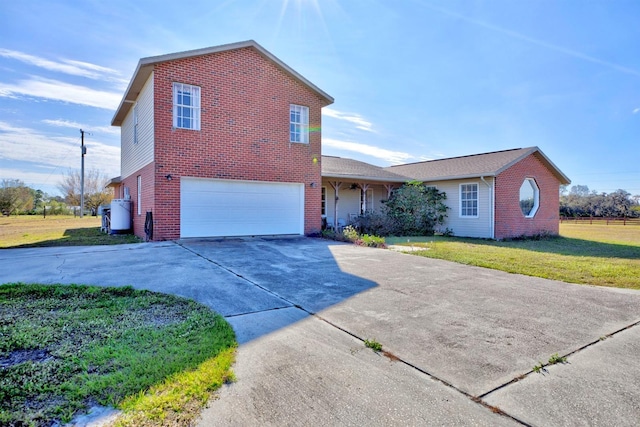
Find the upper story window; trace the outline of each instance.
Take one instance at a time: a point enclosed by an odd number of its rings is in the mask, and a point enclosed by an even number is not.
[[[309,143],[309,111],[308,107],[291,104],[290,107],[290,142],[305,143]]]
[[[138,144],[138,104],[136,103],[133,108],[133,140],[134,144]]]
[[[472,184],[460,184],[460,217],[471,217],[478,218],[478,186],[477,182]]]
[[[524,216],[528,218],[535,216],[539,206],[539,190],[537,185],[534,179],[526,177],[520,188],[519,194],[520,198],[520,207]]]
[[[200,87],[179,83],[173,83],[173,127],[178,128],[196,130],[200,130]]]

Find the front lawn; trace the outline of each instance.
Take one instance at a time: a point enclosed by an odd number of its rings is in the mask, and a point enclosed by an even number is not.
[[[222,317],[201,304],[183,298],[125,287],[111,288],[71,285],[46,285],[4,284],[0,289],[0,425],[26,425],[49,426],[58,421],[65,423],[94,405],[115,406],[125,411],[118,425],[188,425],[208,400],[213,390],[232,377],[230,367],[233,361],[236,343],[233,329]]]
[[[537,239],[505,241],[500,242],[488,240],[437,236],[429,237],[392,237],[386,239],[387,244],[405,245],[423,249],[411,253],[421,256],[441,259],[510,272],[574,283],[635,289],[640,289],[640,227],[636,226],[573,224],[560,224],[560,237],[552,237]]]
[[[86,216],[82,218],[71,216],[60,215],[43,217],[37,216],[19,215],[21,216],[0,216],[0,248],[15,248],[64,246],[107,245],[142,242],[135,235],[109,235],[100,231],[101,217]]]

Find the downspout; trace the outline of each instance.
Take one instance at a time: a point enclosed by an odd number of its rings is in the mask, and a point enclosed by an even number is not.
[[[484,176],[481,176],[480,179],[489,189],[490,211],[489,209],[490,221],[490,233],[491,239],[495,239],[495,190],[494,192],[495,184],[495,176],[491,185],[485,180]]]

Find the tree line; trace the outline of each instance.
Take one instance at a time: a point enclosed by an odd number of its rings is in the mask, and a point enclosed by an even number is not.
[[[567,217],[614,217],[618,218],[629,217],[640,217],[640,195],[634,195],[622,189],[619,189],[611,193],[598,193],[595,191],[590,191],[587,185],[574,185],[569,189],[565,186],[561,186],[560,191],[560,215]]]
[[[58,184],[58,188],[63,196],[52,196],[39,189],[30,188],[22,181],[18,179],[3,179],[0,185],[0,211],[3,215],[34,214],[71,214],[75,207],[80,207],[80,193],[81,181],[80,170],[70,170],[63,177],[62,181]],[[99,206],[110,203],[113,193],[105,188],[108,181],[105,174],[96,169],[91,169],[85,173],[84,186],[84,210],[91,212],[97,212]]]

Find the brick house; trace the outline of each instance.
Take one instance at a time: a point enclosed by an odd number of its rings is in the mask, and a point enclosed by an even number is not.
[[[334,101],[331,97],[293,70],[253,40],[226,45],[141,59],[112,121],[112,125],[121,127],[121,176],[111,180],[115,198],[130,200],[131,227],[137,236],[145,237],[145,221],[151,221],[153,228],[152,240],[171,240],[180,238],[259,235],[312,234],[321,231],[322,218],[336,227],[350,222],[361,213],[379,208],[393,190],[408,180],[418,180],[447,193],[449,210],[446,227],[453,230],[455,235],[498,239],[542,232],[558,234],[559,185],[571,182],[537,147],[501,151],[383,168],[354,160],[321,155],[321,109]]]
[[[322,157],[322,213],[336,225],[349,223],[354,217],[366,211],[378,209],[383,201],[387,199],[393,190],[409,180],[421,181],[447,194],[448,217],[444,227],[452,230],[458,236],[498,239],[544,233],[559,234],[559,186],[571,182],[547,157],[538,147],[529,147],[400,165],[382,168],[353,160],[327,156]]]
[[[145,219],[151,212],[153,224],[153,240],[229,235],[302,234],[318,232],[321,226],[320,202],[321,108],[333,103],[333,99],[254,41],[246,41],[232,44],[141,59],[112,121],[112,125],[121,127],[121,176],[111,180],[115,198],[130,198],[132,207],[132,226],[134,234],[144,237]]]

